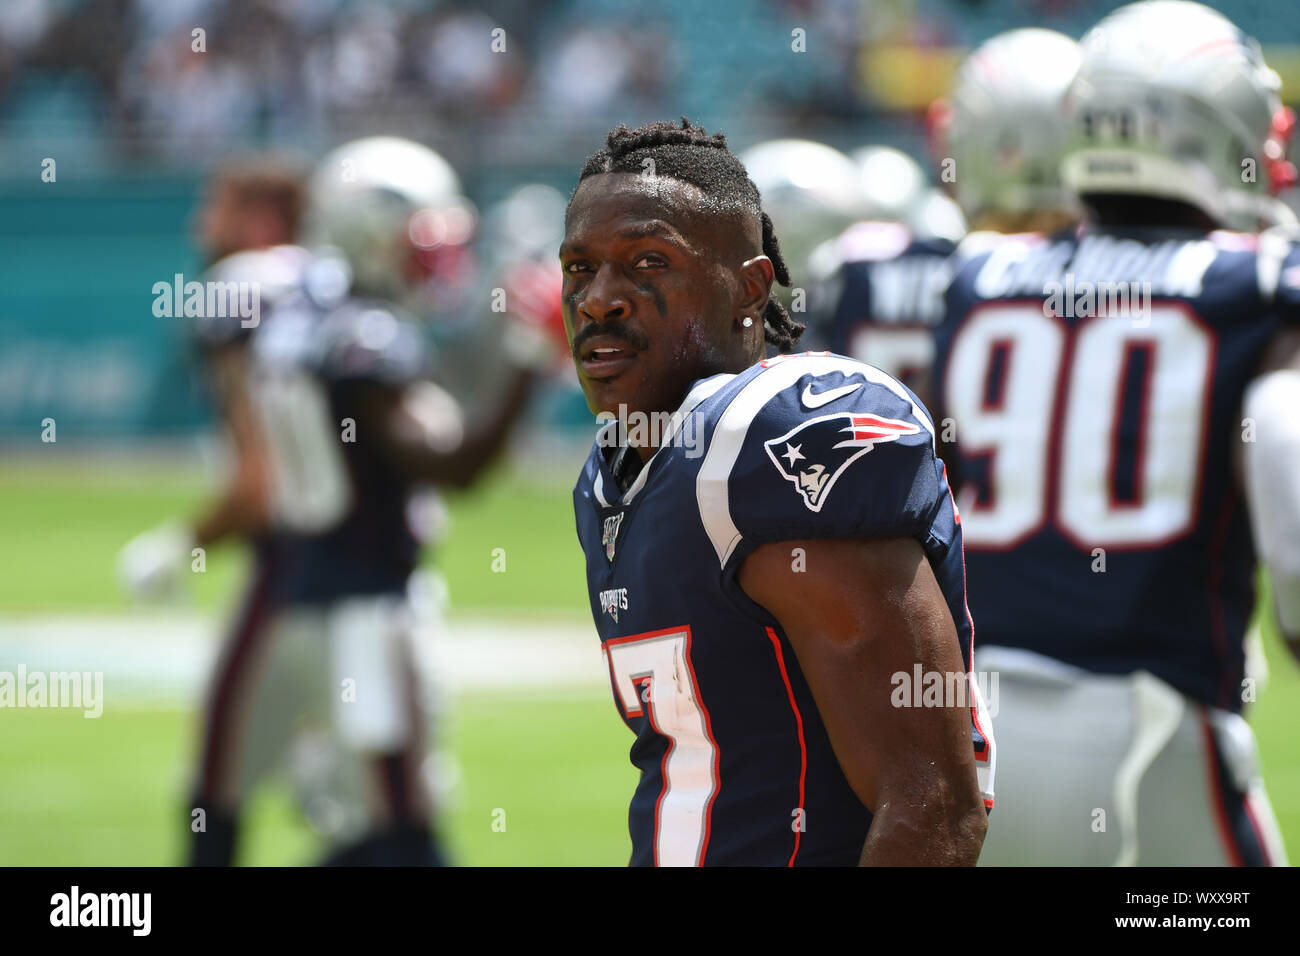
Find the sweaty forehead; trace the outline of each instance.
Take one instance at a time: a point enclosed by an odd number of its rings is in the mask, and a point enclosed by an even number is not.
[[[760,236],[755,222],[752,230],[745,227],[747,218],[739,209],[728,209],[694,184],[666,176],[646,176],[627,171],[591,175],[579,184],[566,213],[565,243],[590,243],[615,230],[634,230],[639,223],[661,222],[667,224],[692,246],[712,247],[723,241],[734,243],[750,237],[744,234],[753,232],[755,238]]]

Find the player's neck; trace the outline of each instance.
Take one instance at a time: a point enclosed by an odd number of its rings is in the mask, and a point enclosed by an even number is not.
[[[625,434],[620,428],[620,440],[617,446],[611,448],[606,452],[610,473],[621,493],[625,493],[652,456],[655,449],[638,447],[627,443]]]
[[[1202,211],[1186,203],[1157,197],[1117,195],[1086,196],[1089,225],[1095,230],[1133,229],[1137,228],[1184,229],[1208,232],[1218,228],[1217,224]]]

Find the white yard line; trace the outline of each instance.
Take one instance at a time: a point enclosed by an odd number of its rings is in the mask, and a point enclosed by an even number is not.
[[[192,703],[203,686],[217,649],[223,621],[215,616],[186,611],[115,614],[0,615],[0,671],[15,671],[20,663],[29,672],[103,672],[106,695],[123,703],[149,704]],[[502,689],[538,692],[607,687],[608,677],[592,623],[581,619],[537,619],[536,615],[488,616],[466,614],[454,616],[435,633],[432,626],[423,629],[420,642],[442,687],[453,692]]]

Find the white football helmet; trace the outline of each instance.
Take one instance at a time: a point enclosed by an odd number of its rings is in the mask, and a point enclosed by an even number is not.
[[[417,293],[439,270],[439,261],[466,248],[474,233],[478,216],[472,203],[462,194],[460,179],[448,162],[432,149],[402,138],[378,136],[353,141],[334,150],[322,160],[310,179],[304,237],[309,246],[333,248],[347,262],[352,274],[352,287],[356,292],[414,305]]]
[[[798,286],[805,275],[809,256],[815,247],[838,234],[863,215],[864,207],[858,168],[848,156],[827,145],[809,140],[781,139],[760,143],[741,153],[739,158],[759,191],[763,210],[769,215],[794,285]]]
[[[1231,229],[1250,230],[1279,221],[1280,205],[1269,195],[1294,181],[1295,171],[1284,155],[1295,116],[1281,105],[1279,76],[1265,64],[1258,44],[1217,11],[1187,0],[1149,0],[1124,6],[1100,21],[1083,39],[1084,61],[1065,102],[1071,133],[1062,171],[1067,184],[1081,195],[1111,193],[1147,195],[1186,202]]]
[[[510,261],[526,258],[556,258],[564,236],[564,220],[567,203],[565,196],[552,186],[539,183],[528,183],[514,189],[484,213],[482,234],[484,243],[498,259]]]
[[[864,204],[863,218],[883,221],[906,222],[923,199],[927,186],[925,174],[919,163],[902,151],[888,146],[870,145],[854,151],[849,155],[858,167]]]
[[[911,156],[893,147],[874,145],[855,150],[849,157],[858,165],[864,204],[863,219],[902,223],[919,238],[945,238],[957,242],[965,233],[965,222],[960,210],[951,200],[929,184],[923,169]]]
[[[1082,60],[1079,45],[1064,34],[1040,28],[1022,28],[997,35],[972,52],[959,67],[950,99],[935,103],[931,110],[933,146],[940,163],[941,180],[953,183],[956,200],[971,223],[984,216],[1023,217],[1052,210],[1074,215],[1077,203],[1061,182],[1060,165],[1066,130],[1060,104]]]

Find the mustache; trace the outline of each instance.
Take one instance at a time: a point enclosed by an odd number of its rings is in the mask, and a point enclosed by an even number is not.
[[[577,358],[582,347],[591,339],[599,336],[615,340],[635,351],[643,351],[649,348],[650,342],[644,334],[628,326],[624,322],[591,323],[574,337],[571,349],[572,355]]]

